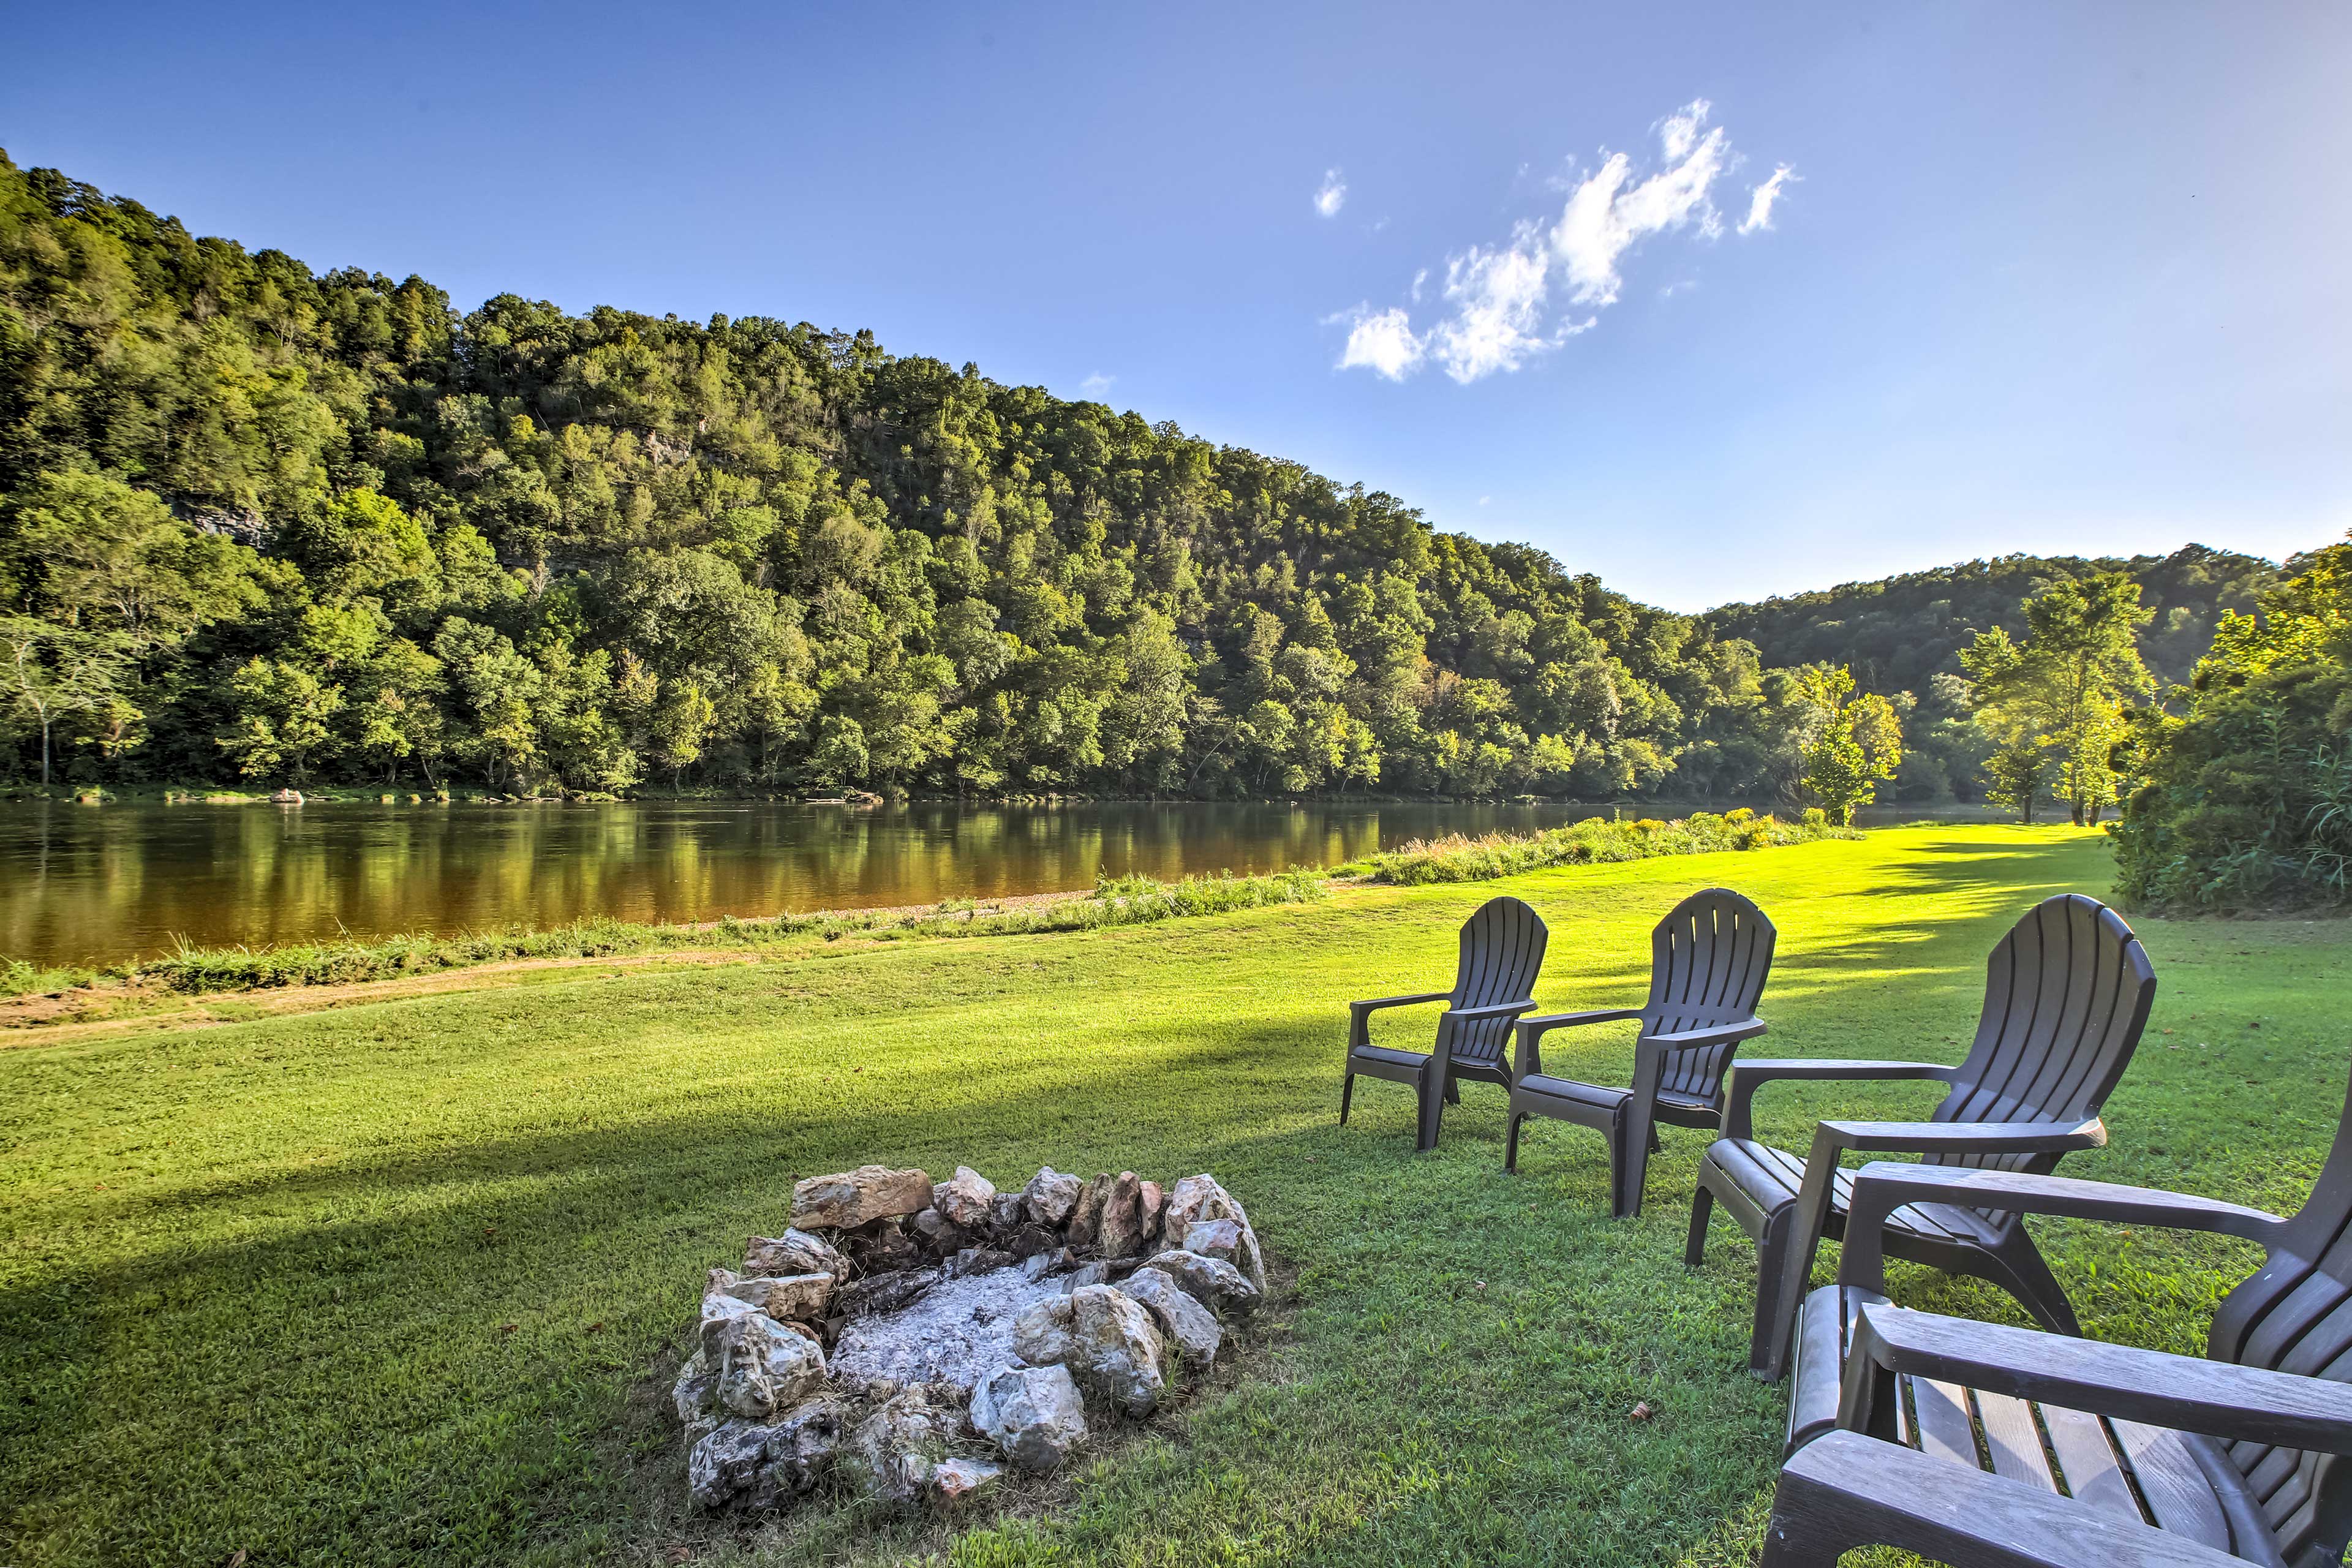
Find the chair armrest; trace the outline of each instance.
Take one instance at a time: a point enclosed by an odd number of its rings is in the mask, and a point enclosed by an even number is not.
[[[1473,1008],[1450,1008],[1445,1016],[1460,1020],[1481,1020],[1494,1017],[1515,1016],[1535,1006],[1531,998],[1516,1002],[1492,1005]]]
[[[1722,1136],[1745,1139],[1752,1136],[1751,1101],[1758,1088],[1773,1081],[1897,1080],[1907,1079],[1948,1081],[1954,1068],[1937,1064],[1893,1060],[1785,1059],[1742,1062],[1735,1066],[1727,1081]]]
[[[1849,1430],[1868,1430],[1871,1420],[1891,1415],[1880,1403],[1893,1394],[1892,1374],[1906,1373],[2213,1437],[2352,1456],[2352,1387],[2329,1380],[1875,1304],[1862,1308],[1846,1363],[1839,1425]]]
[[[1454,993],[1448,991],[1352,1001],[1349,1004],[1350,1012],[1349,1050],[1369,1043],[1368,1020],[1372,1012],[1388,1008],[1450,1000]]]
[[[1825,1121],[1816,1123],[1815,1150],[1930,1153],[2055,1153],[2104,1146],[2107,1140],[2103,1121],[2094,1118],[2077,1123],[2028,1122],[1945,1123]]]
[[[1823,1515],[1863,1521],[1856,1539],[1949,1555],[1953,1560],[2134,1564],[2137,1568],[2245,1568],[2245,1560],[2034,1485],[1853,1432],[1829,1431],[1790,1458],[1781,1471],[1767,1540],[1801,1531]]]
[[[1888,1215],[1906,1204],[1930,1202],[2014,1212],[2101,1219],[2227,1235],[2275,1248],[2281,1242],[2287,1221],[2260,1209],[2189,1194],[2048,1174],[1955,1166],[1873,1162],[1855,1173],[1840,1265],[1839,1283],[1883,1292],[1883,1226]]]
[[[1761,1019],[1749,1019],[1670,1033],[1644,1036],[1643,1042],[1675,1049],[1727,1043],[1737,1043],[1762,1036],[1769,1028]]]
[[[1643,1018],[1644,1012],[1642,1008],[1620,1008],[1544,1015],[1521,1019],[1517,1026],[1513,1068],[1514,1079],[1542,1071],[1538,1044],[1542,1035],[1555,1028]]]
[[[1400,995],[1380,998],[1352,1001],[1349,1005],[1352,1012],[1366,1014],[1378,1010],[1405,1005],[1449,1000],[1453,994],[1452,991]]]

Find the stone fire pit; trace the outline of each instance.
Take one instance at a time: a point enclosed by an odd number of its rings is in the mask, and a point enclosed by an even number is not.
[[[1210,1174],[1189,1175],[1166,1189],[1129,1171],[1089,1179],[1043,1168],[1018,1191],[1002,1191],[967,1166],[937,1184],[922,1170],[869,1166],[799,1182],[783,1236],[751,1238],[740,1269],[711,1268],[705,1285],[697,1344],[672,1394],[690,1447],[687,1476],[693,1502],[707,1510],[787,1507],[830,1478],[887,1501],[955,1504],[995,1484],[1007,1468],[1052,1470],[1087,1436],[1089,1418],[1148,1418],[1215,1361],[1266,1289],[1264,1255],[1243,1206]]]

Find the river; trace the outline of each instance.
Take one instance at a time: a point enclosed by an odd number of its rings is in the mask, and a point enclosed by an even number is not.
[[[875,808],[716,800],[583,805],[23,804],[0,806],[0,955],[47,964],[110,963],[167,952],[180,940],[209,947],[553,924],[593,914],[635,921],[678,921],[825,909],[883,907],[1091,888],[1098,875],[1245,873],[1335,864],[1417,838],[1451,832],[1527,831],[1594,815],[1681,815],[1688,806],[1115,803],[991,807],[924,803]]]

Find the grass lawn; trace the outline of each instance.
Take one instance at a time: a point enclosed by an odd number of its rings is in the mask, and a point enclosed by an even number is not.
[[[1742,1563],[1753,1552],[1784,1399],[1744,1373],[1754,1253],[1725,1220],[1699,1271],[1679,1263],[1699,1133],[1666,1129],[1640,1222],[1608,1219],[1601,1141],[1572,1127],[1535,1125],[1516,1179],[1501,1173],[1501,1092],[1469,1085],[1435,1154],[1412,1153],[1409,1094],[1365,1081],[1351,1127],[1335,1126],[1346,999],[1444,984],[1459,920],[1496,891],[1528,898],[1554,932],[1538,1002],[1550,1009],[1640,997],[1651,923],[1688,889],[1723,881],[1754,896],[1782,931],[1759,1054],[1958,1058],[1974,1024],[1986,950],[2032,900],[2107,883],[2105,840],[2072,829],[1933,826],[1782,849],[1548,870],[1490,884],[1344,890],[1328,900],[1132,929],[941,942],[815,943],[748,963],[524,969],[345,1007],[196,1027],[25,1035],[0,1060],[0,1563],[32,1564],[530,1563],[863,1562],[933,1550],[963,1563]],[[694,1310],[699,1270],[778,1227],[794,1179],[872,1160],[1021,1181],[1036,1167],[1217,1173],[1296,1278],[1251,1370],[1035,1500],[951,1536],[833,1506],[758,1532],[683,1515],[678,1440],[654,1408]],[[2291,1208],[2318,1167],[2344,1101],[2352,924],[2138,921],[2160,975],[2150,1033],[2107,1110],[2116,1142],[2067,1169]],[[2239,1243],[2041,1224],[2093,1334],[2195,1352],[2211,1304],[2256,1256]],[[1630,1032],[1622,1026],[1546,1042],[1551,1070],[1624,1082]],[[2021,1322],[1991,1291],[1897,1269],[1898,1300]],[[1798,1142],[1828,1100],[1783,1087],[1759,1100],[1766,1135]],[[1931,1086],[1846,1089],[1841,1112],[1923,1116]],[[1381,1038],[1426,1041],[1428,1014],[1382,1015]]]

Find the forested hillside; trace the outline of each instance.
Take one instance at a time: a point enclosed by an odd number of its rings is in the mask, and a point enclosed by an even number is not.
[[[1980,591],[1921,600],[1935,633],[1897,634],[1915,578],[1879,586],[1870,636],[1819,637],[1780,604],[1687,618],[1635,604],[1533,549],[1439,533],[1398,500],[1183,432],[801,323],[564,311],[505,295],[464,316],[432,285],[256,253],[0,154],[0,674],[10,681],[0,773],[104,783],[247,777],[602,793],[635,786],[1250,795],[1328,791],[1722,797],[1790,793],[1822,712],[1812,685],[1780,665],[1851,658],[1868,688],[1926,679],[1968,625],[1998,622],[2029,585],[1996,563]],[[1912,795],[1970,785],[1964,763],[1901,781]],[[2265,565],[2211,555],[2217,595]]]
[[[1907,747],[1894,793],[1906,799],[1975,794],[1992,742],[1974,718],[1959,657],[1977,634],[1997,628],[2014,636],[2025,628],[2023,601],[2055,585],[2121,572],[2139,586],[2141,605],[2153,614],[2138,633],[2139,652],[2162,689],[2188,681],[2225,614],[2252,612],[2260,595],[2280,580],[2280,569],[2266,560],[2192,544],[2167,556],[2103,557],[2008,555],[1713,610],[1700,617],[1710,637],[1751,644],[1767,665],[1837,664],[1852,668],[1862,689],[1895,698],[1904,718]]]
[[[2266,560],[2192,544],[2168,556],[2102,557],[2009,555],[1748,604],[1726,605],[1701,616],[1716,637],[1750,641],[1770,665],[1836,662],[1852,668],[1864,690],[1926,690],[1936,673],[1959,674],[1958,652],[1976,633],[1998,626],[2014,636],[2023,628],[2022,601],[2056,584],[2120,571],[2139,584],[2142,605],[2155,614],[2139,634],[2140,652],[2152,671],[2166,684],[2185,683],[2210,646],[2222,613],[2252,611],[2261,593],[2280,580],[2280,569]]]

